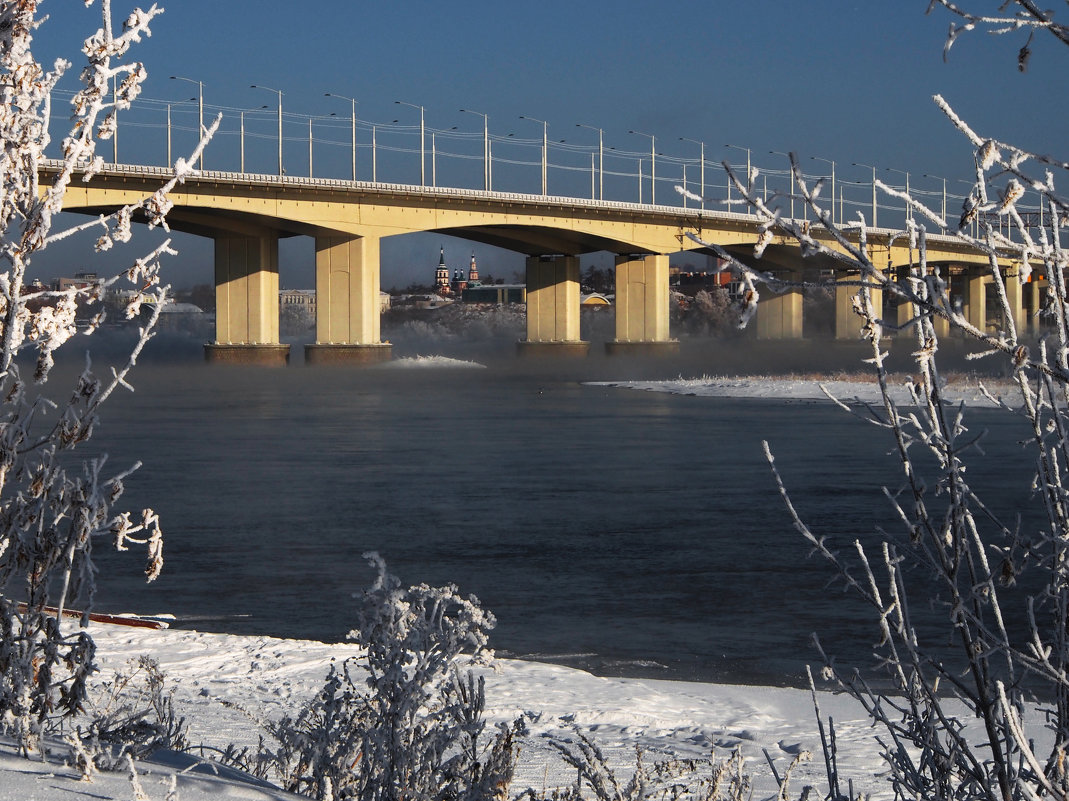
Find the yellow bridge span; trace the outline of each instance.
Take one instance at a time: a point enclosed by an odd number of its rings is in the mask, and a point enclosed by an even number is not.
[[[669,336],[669,253],[701,249],[687,234],[692,233],[749,261],[758,235],[759,218],[741,213],[535,195],[364,182],[206,171],[196,173],[173,191],[168,223],[173,229],[212,238],[215,242],[216,338],[206,347],[209,360],[285,363],[289,346],[279,344],[278,289],[278,240],[301,234],[315,238],[317,310],[316,344],[307,346],[308,361],[374,361],[389,357],[391,347],[379,338],[380,241],[385,237],[414,232],[440,232],[526,254],[527,334],[523,349],[586,353],[579,334],[579,255],[599,251],[615,253],[616,339],[607,346],[614,351],[671,350],[677,345]],[[64,202],[64,210],[97,215],[142,200],[171,175],[166,168],[110,164],[85,181],[75,177]],[[952,237],[933,236],[928,241],[928,263],[950,265],[963,282],[963,303],[970,322],[986,324],[985,282],[991,282],[986,257]],[[798,290],[763,298],[756,317],[758,337],[791,338],[802,336],[802,296]],[[780,237],[767,248],[759,268],[799,281],[819,270],[836,270],[837,278],[851,279],[831,258],[801,259],[796,245]],[[911,256],[902,232],[878,229],[867,236],[875,261],[892,269],[908,266]],[[837,294],[836,333],[843,338],[857,335],[848,300],[855,290],[843,287]],[[1023,330],[1027,308],[1037,310],[1038,292],[1022,297],[1019,281],[1010,281],[1010,300]],[[43,169],[42,179],[48,179],[58,164]]]

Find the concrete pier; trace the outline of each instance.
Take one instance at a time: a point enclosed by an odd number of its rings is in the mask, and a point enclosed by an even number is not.
[[[671,339],[669,329],[669,259],[667,255],[622,255],[615,258],[616,300],[615,340],[606,343],[606,352],[615,355],[635,355],[659,353],[673,354],[678,352],[679,342]]]
[[[272,231],[255,236],[223,234],[215,237],[216,331],[216,341],[205,346],[205,357],[209,362],[240,363],[280,366],[288,361],[289,346],[279,344],[278,257],[278,235]]]
[[[585,356],[589,350],[589,343],[581,340],[579,321],[579,260],[577,256],[562,255],[558,256],[534,256],[526,259],[527,304],[527,338],[518,344],[518,352],[524,355],[548,355]]]

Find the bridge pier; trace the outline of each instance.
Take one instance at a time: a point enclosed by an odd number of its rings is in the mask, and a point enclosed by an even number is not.
[[[764,291],[760,298],[756,314],[756,334],[759,339],[801,339],[803,335],[803,296],[801,290],[792,288],[777,294],[769,290]],[[786,280],[798,280],[798,274],[792,271],[785,276]]]
[[[580,304],[579,281],[579,257],[566,256],[533,256],[526,259],[526,299],[527,339],[518,343],[519,352],[524,355],[553,355],[586,356],[589,351],[589,343],[580,340],[579,312]]]
[[[380,278],[379,239],[375,237],[316,236],[316,288],[317,300],[316,343],[304,346],[306,364],[367,364],[390,360],[393,346],[380,341]]]
[[[1020,266],[1015,264],[1004,272],[1004,279],[1007,299],[1013,318],[1014,328],[1020,337],[1027,332],[1027,319],[1025,313],[1023,301],[1023,289],[1020,278]]]
[[[986,330],[987,314],[986,292],[990,277],[981,272],[966,275],[966,287],[963,308],[963,313],[968,323],[983,332]]]
[[[1045,279],[1039,279],[1034,272],[1027,286],[1028,305],[1027,318],[1027,330],[1032,333],[1038,332],[1040,326],[1039,313],[1042,308],[1048,283]]]
[[[228,234],[215,236],[216,332],[216,341],[205,345],[205,360],[215,363],[234,363],[282,366],[288,362],[289,346],[279,343],[278,254],[278,235],[273,232],[265,232],[255,236]]]
[[[669,257],[665,255],[622,255],[615,258],[615,286],[616,290],[615,309],[615,340],[606,343],[606,353],[613,355],[624,354],[629,355],[678,353],[679,341],[670,339],[669,322]]]
[[[840,285],[835,287],[835,339],[843,339],[856,340],[861,338],[862,318],[854,310],[853,302],[861,288],[857,286]],[[871,300],[878,318],[883,319],[883,290],[869,288]],[[859,281],[859,275],[840,277],[838,281]],[[904,304],[908,309],[908,304]]]

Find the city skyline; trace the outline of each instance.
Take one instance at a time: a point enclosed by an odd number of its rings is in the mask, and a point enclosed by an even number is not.
[[[294,16],[289,3],[263,2],[252,17],[247,6],[189,1],[169,7],[134,54],[150,71],[143,97],[174,102],[174,114],[188,121],[196,110],[190,95],[203,97],[206,117],[220,110],[231,119],[242,110],[266,125],[281,91],[286,113],[286,158],[305,170],[295,119],[301,115],[347,125],[353,99],[363,140],[370,124],[409,126],[414,134],[422,116],[428,130],[464,135],[481,147],[482,137],[561,140],[593,151],[598,145],[630,152],[655,149],[663,160],[696,159],[701,142],[710,169],[724,159],[739,167],[749,159],[766,172],[787,167],[783,152],[794,151],[815,175],[836,162],[840,181],[870,180],[871,172],[854,162],[881,167],[880,178],[894,185],[909,171],[913,189],[937,193],[942,177],[953,183],[969,176],[972,151],[930,99],[938,91],[980,132],[1044,152],[1065,136],[1065,111],[1054,107],[1042,123],[989,105],[986,91],[1019,97],[1022,107],[1045,91],[1043,84],[1013,69],[1025,34],[985,42],[977,32],[958,41],[944,64],[943,47],[951,16],[940,8],[925,17],[926,2],[881,7],[827,0],[807,4],[804,19],[785,1],[731,5],[679,2],[667,14],[648,3],[631,2],[501,8],[480,1],[449,9],[431,3],[405,2],[364,9],[340,2],[316,3],[314,14]],[[43,54],[70,58],[77,65],[59,86],[65,92],[76,90],[78,43],[98,25],[98,9],[76,5],[54,14],[36,34]],[[422,279],[442,240],[442,235],[413,235],[383,242],[384,287]],[[180,285],[210,280],[211,247],[206,241],[179,235],[174,282]],[[278,136],[270,127],[249,139],[251,170],[273,171]],[[494,273],[510,272],[523,263],[519,256],[476,244],[478,258]],[[311,262],[308,241],[284,243],[282,283],[293,286],[286,266]],[[233,157],[236,137],[220,135],[206,153],[206,168]],[[1032,71],[1049,66],[1050,47],[1041,35],[1033,43]],[[335,146],[315,155],[342,170],[350,149]],[[193,135],[187,126],[175,125],[175,156],[189,149]],[[120,123],[120,149],[161,132],[130,134]],[[537,169],[519,168],[530,192],[539,192]],[[418,159],[406,157],[407,181],[419,183]],[[470,181],[483,180],[481,167],[466,163]],[[369,142],[360,141],[361,158],[370,159]]]

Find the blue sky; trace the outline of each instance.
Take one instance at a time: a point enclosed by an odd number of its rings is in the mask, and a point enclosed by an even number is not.
[[[744,164],[747,146],[754,164],[774,175],[787,161],[769,151],[795,151],[819,174],[834,159],[842,187],[871,178],[871,171],[851,166],[852,161],[911,172],[911,187],[941,193],[941,183],[924,173],[954,180],[969,176],[972,153],[930,100],[939,91],[981,132],[1042,151],[1057,151],[1069,127],[1055,74],[1066,55],[1044,37],[1035,40],[1029,73],[1016,72],[1016,53],[1025,36],[995,38],[979,33],[960,39],[944,64],[942,48],[950,19],[944,10],[924,15],[929,0],[807,0],[628,2],[546,0],[535,3],[320,0],[301,4],[280,0],[160,0],[167,10],[136,54],[149,70],[144,109],[119,134],[120,160],[165,161],[165,102],[172,102],[175,154],[191,143],[194,104],[183,104],[198,88],[171,75],[203,81],[207,112],[224,111],[226,132],[209,149],[205,166],[236,169],[238,110],[247,110],[247,163],[251,171],[277,170],[276,94],[248,88],[254,83],[283,90],[287,173],[307,174],[307,118],[313,116],[316,175],[345,178],[350,167],[349,104],[323,95],[328,92],[358,99],[358,175],[369,178],[371,125],[377,125],[379,179],[418,183],[418,111],[395,100],[424,106],[428,137],[435,130],[439,182],[481,186],[482,119],[459,109],[485,112],[495,144],[495,188],[538,192],[541,124],[519,119],[523,115],[547,122],[552,162],[571,163],[571,170],[550,170],[550,192],[586,191],[596,132],[576,127],[579,122],[604,129],[605,146],[634,157],[630,168],[622,155],[605,169],[637,172],[637,158],[650,147],[650,138],[627,133],[635,129],[657,137],[659,202],[672,195],[668,173],[697,158],[698,147],[679,137],[706,142],[706,162]],[[432,276],[439,242],[445,244],[451,264],[463,265],[474,248],[483,270],[508,278],[522,261],[499,250],[423,234],[384,243],[384,287]],[[37,33],[38,56],[77,59],[79,42],[98,25],[99,10],[66,0],[45,0],[42,8],[53,16]],[[176,286],[210,279],[211,249],[205,241],[182,237],[173,277]],[[283,250],[282,285],[310,286],[311,242],[288,242]],[[619,178],[607,194],[623,199],[638,182]],[[65,271],[64,266],[39,265],[44,275]],[[888,182],[903,182],[902,173],[882,172]],[[113,0],[119,18],[132,4]],[[61,86],[75,89],[76,69]],[[105,268],[97,259],[84,259],[82,266]],[[698,180],[692,164],[687,181]]]

